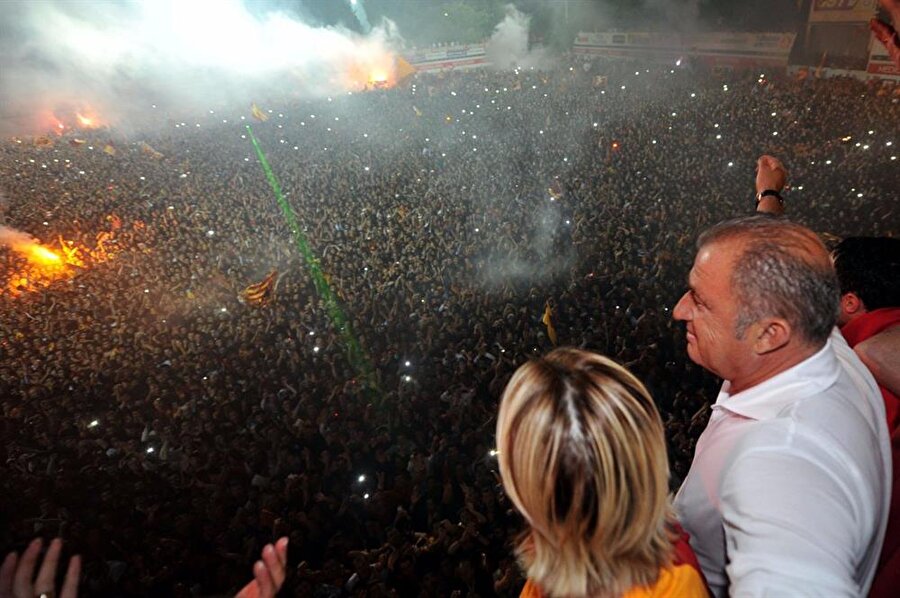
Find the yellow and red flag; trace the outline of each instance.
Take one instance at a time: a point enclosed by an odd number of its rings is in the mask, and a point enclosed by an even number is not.
[[[264,122],[268,120],[269,116],[254,103],[251,103],[251,110],[252,116],[260,122]]]
[[[552,321],[553,310],[548,301],[545,305],[544,313],[542,318],[542,322],[546,327],[548,336],[553,345],[556,346],[558,340],[556,331]]]
[[[270,302],[274,297],[275,289],[278,277],[278,270],[272,270],[262,281],[248,286],[240,293],[240,299],[249,304],[254,305],[264,305]]]

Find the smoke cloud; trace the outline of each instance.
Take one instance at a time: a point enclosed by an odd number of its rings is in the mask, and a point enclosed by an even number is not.
[[[362,0],[348,0],[352,11],[356,17],[361,27],[363,32],[367,33],[371,30],[371,26],[363,4]]]
[[[25,245],[30,245],[37,242],[30,234],[0,224],[0,246],[3,246],[15,249]]]
[[[363,36],[338,27],[314,27],[282,12],[269,12],[259,16],[251,14],[240,0],[136,0],[122,4],[99,0],[68,2],[62,0],[4,1],[0,55],[4,56],[3,75],[0,79],[0,133],[44,132],[53,126],[53,118],[71,122],[79,111],[96,113],[101,121],[125,129],[159,124],[159,111],[165,110],[174,117],[198,113],[209,108],[292,94],[313,96],[362,87],[371,70],[392,71],[393,49],[401,43],[392,24],[386,20]],[[152,104],[157,104],[160,110],[150,114]]]
[[[543,49],[529,50],[529,33],[531,17],[516,9],[511,3],[505,6],[506,16],[496,27],[486,46],[485,50],[489,61],[495,69],[503,70],[516,67],[523,68],[549,68],[552,63],[549,53]]]

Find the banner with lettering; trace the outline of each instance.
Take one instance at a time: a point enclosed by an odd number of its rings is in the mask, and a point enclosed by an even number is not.
[[[810,6],[810,22],[865,22],[875,16],[878,0],[814,0]]]

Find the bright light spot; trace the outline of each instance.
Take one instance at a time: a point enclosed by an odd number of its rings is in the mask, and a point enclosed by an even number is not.
[[[366,478],[367,477],[363,474],[361,475],[359,475],[357,479],[359,483],[361,483],[365,482]]]
[[[498,451],[495,449],[491,449],[489,452],[489,456],[491,457],[495,457],[498,455]]]
[[[732,167],[734,163],[731,161],[728,162],[728,167]]]
[[[29,261],[45,265],[56,264],[61,263],[61,258],[54,252],[38,244],[32,244],[23,248]]]
[[[893,144],[892,141],[888,141],[887,143],[886,141],[886,146],[890,147]]]
[[[779,135],[778,134],[778,132],[777,131],[773,131],[772,135],[775,136]]]
[[[859,198],[863,197],[863,193],[859,192],[861,193],[857,193],[857,197]]]
[[[146,449],[146,453],[151,454],[152,452],[153,454],[155,450],[154,447],[151,446]]]
[[[220,312],[223,313],[227,313],[227,309],[226,307],[222,307],[221,309],[220,307]]]
[[[716,137],[717,140],[721,139],[721,134],[717,134]]]
[[[828,165],[829,165],[833,162],[830,160],[826,160],[825,164]]]
[[[868,150],[869,149],[869,145],[868,144],[864,144],[866,145],[863,145],[862,149],[864,150]]]
[[[95,419],[96,420],[92,420],[88,425],[89,428],[93,428],[98,426],[99,425],[99,421]]]
[[[314,353],[318,353],[320,351],[320,347],[315,345],[313,349]]]
[[[873,135],[874,133],[874,131],[873,130],[869,130],[868,133],[869,135]]]
[[[363,496],[363,498],[367,500],[370,496],[369,493],[365,493]]]
[[[208,237],[211,237],[215,235],[215,231],[213,230],[208,230],[206,234],[207,234]]]
[[[403,380],[408,383],[412,381],[412,377],[408,375],[404,375],[406,376],[403,376]]]
[[[407,361],[404,362],[405,367],[409,367],[411,366],[411,362],[407,360]]]

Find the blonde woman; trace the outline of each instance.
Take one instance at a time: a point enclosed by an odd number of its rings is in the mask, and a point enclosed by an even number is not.
[[[706,586],[685,535],[674,519],[668,497],[668,464],[662,421],[644,385],[626,369],[605,357],[572,348],[558,350],[518,368],[504,391],[497,422],[497,444],[500,470],[505,492],[530,526],[518,543],[516,552],[528,578],[521,597],[659,597],[698,598],[708,596]]]

